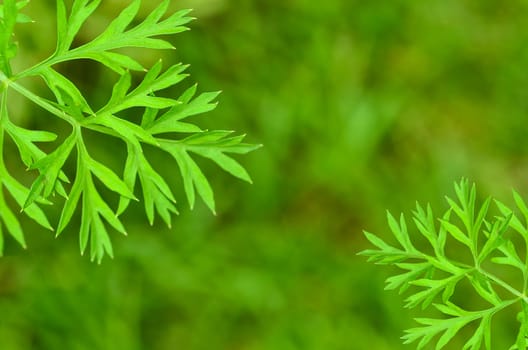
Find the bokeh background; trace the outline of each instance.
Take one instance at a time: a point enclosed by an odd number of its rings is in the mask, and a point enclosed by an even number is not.
[[[130,237],[113,236],[115,258],[96,265],[78,254],[77,232],[73,228],[58,238],[27,221],[24,225],[29,247],[26,252],[7,239],[5,257],[0,260],[0,349],[136,349],[315,350],[412,349],[399,341],[404,329],[412,326],[415,312],[401,309],[402,297],[382,289],[391,270],[368,264],[357,253],[368,246],[362,234],[363,228],[386,237],[385,210],[410,212],[416,200],[444,209],[444,194],[452,194],[452,183],[464,176],[477,183],[481,194],[491,194],[509,203],[510,188],[528,195],[528,4],[524,1],[384,0],[181,0],[172,2],[173,9],[192,8],[198,20],[191,24],[192,30],[171,39],[178,51],[161,54],[166,61],[191,63],[188,85],[197,80],[202,91],[223,90],[217,110],[196,118],[200,126],[236,130],[248,134],[248,142],[265,144],[264,148],[239,159],[253,176],[254,185],[243,184],[205,162],[204,167],[216,193],[218,216],[213,216],[201,202],[194,211],[188,210],[178,178],[174,179],[181,213],[170,231],[160,223],[148,227],[140,204],[124,217]],[[17,64],[20,69],[52,53],[54,45],[54,1],[33,1],[26,10],[37,22],[19,26],[20,56]],[[115,77],[105,69],[83,61],[81,66],[65,65],[61,70],[83,87],[95,105],[103,99]],[[89,40],[101,30],[129,1],[105,0],[77,40]],[[19,100],[16,122],[27,127],[60,128],[50,116]],[[497,324],[494,349],[508,348],[516,324]],[[178,174],[174,164],[161,157],[155,164],[161,172]],[[105,140],[94,139],[92,147],[113,162]],[[159,52],[131,52],[143,62],[155,62]],[[141,16],[145,16],[158,2],[144,1]],[[32,178],[19,169],[19,178]],[[58,213],[50,209],[50,217],[56,220]],[[16,164],[14,150],[8,161]],[[462,348],[455,340],[450,349]]]

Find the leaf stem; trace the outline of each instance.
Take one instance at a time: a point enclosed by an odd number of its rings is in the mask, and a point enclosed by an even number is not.
[[[527,235],[523,235],[524,239],[524,243],[526,248],[527,253],[525,254],[524,261],[524,268],[522,272],[523,274],[523,293],[524,291],[525,295],[528,289],[528,237]]]
[[[528,296],[524,293],[519,291],[498,277],[480,268],[476,268],[477,271],[495,283],[508,291],[517,297],[521,299],[526,303],[528,303]]]
[[[67,55],[58,56],[54,53],[53,55],[29,68],[25,69],[24,71],[20,72],[12,77],[12,81],[15,81],[25,77],[34,76],[38,76],[41,70],[44,68],[50,67],[56,64],[67,61],[73,59]],[[76,59],[82,58],[81,56]],[[67,51],[70,52],[72,51]]]
[[[74,126],[78,125],[77,120],[72,116],[68,114],[64,111],[56,107],[51,103],[47,100],[35,94],[29,90],[25,88],[19,84],[10,80],[4,75],[0,72],[0,80],[7,85],[11,87],[22,95],[29,99],[33,102],[49,112],[54,115]]]

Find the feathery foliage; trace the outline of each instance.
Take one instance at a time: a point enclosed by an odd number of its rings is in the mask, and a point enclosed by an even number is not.
[[[528,343],[528,207],[519,194],[514,191],[513,196],[517,207],[514,211],[504,204],[494,199],[499,215],[490,215],[491,196],[487,198],[481,205],[477,205],[477,197],[475,185],[470,186],[467,179],[455,184],[456,200],[446,196],[449,208],[440,218],[436,219],[430,206],[423,207],[418,203],[413,214],[414,230],[410,231],[403,214],[397,219],[388,212],[388,224],[398,244],[391,245],[372,233],[365,232],[366,238],[377,248],[365,250],[360,253],[376,264],[395,266],[404,271],[387,279],[386,290],[399,289],[400,293],[410,291],[404,307],[411,308],[421,306],[424,310],[432,305],[445,317],[437,318],[415,318],[420,326],[408,329],[403,337],[405,343],[418,342],[417,349],[423,349],[427,344],[436,342],[435,350],[443,349],[463,327],[473,330],[462,350],[492,349],[492,322],[495,315],[504,310],[515,308],[519,325],[518,335],[510,349],[527,350]],[[467,310],[458,305],[462,295],[464,300],[481,299],[483,307],[476,310]],[[517,283],[509,282],[501,273],[506,274],[505,265],[514,269],[518,273]],[[431,249],[419,248],[413,236],[424,238]],[[470,284],[472,291],[470,295],[462,285],[464,281]]]
[[[4,244],[4,231],[25,247],[24,233],[13,208],[8,205],[5,194],[11,195],[24,213],[43,227],[61,234],[68,225],[78,206],[81,212],[80,239],[81,254],[90,245],[91,259],[100,261],[106,253],[112,257],[113,253],[108,226],[126,235],[125,227],[118,216],[126,210],[131,200],[138,200],[135,191],[138,176],[148,222],[153,225],[156,213],[170,227],[172,214],[177,214],[176,201],[169,184],[155,169],[143,151],[143,145],[150,145],[168,153],[179,167],[188,201],[192,209],[197,193],[214,213],[215,207],[213,192],[208,180],[192,157],[196,155],[210,159],[227,172],[250,183],[249,174],[228,154],[244,154],[254,150],[260,146],[243,143],[244,136],[233,136],[231,131],[207,131],[188,121],[189,117],[210,111],[216,107],[218,92],[198,94],[195,84],[177,98],[158,97],[158,93],[176,85],[186,78],[186,65],[176,64],[163,69],[161,60],[146,70],[136,59],[114,50],[132,48],[161,50],[174,48],[163,36],[179,33],[188,29],[185,25],[191,21],[188,9],[167,15],[169,0],[164,0],[144,19],[136,19],[141,0],[133,0],[95,39],[76,47],[73,42],[84,23],[95,11],[102,0],[74,0],[70,7],[65,0],[56,0],[57,30],[56,49],[48,58],[31,67],[19,72],[13,72],[10,61],[17,56],[18,45],[15,41],[14,31],[16,24],[32,22],[30,18],[18,12],[30,1],[3,0],[0,12],[0,255]],[[82,91],[67,77],[56,69],[58,63],[86,59],[100,63],[119,75],[107,103],[100,109],[94,110]],[[45,130],[29,130],[15,124],[11,115],[17,111],[10,103],[11,94],[18,94],[71,126],[70,134],[62,137]],[[93,157],[86,144],[83,133],[86,129],[120,139],[127,147],[126,163],[121,176]],[[26,186],[10,174],[4,163],[4,142],[6,137],[11,138],[18,148],[21,160],[36,177],[31,186]],[[56,193],[63,197],[61,214],[57,225],[51,225],[41,205],[52,204],[51,196]],[[47,99],[24,87],[24,78],[41,77],[55,98]],[[118,208],[112,209],[100,192],[96,179],[120,198]],[[140,124],[126,119],[123,112],[132,108],[143,110]],[[46,153],[36,145],[42,142],[57,142],[53,151]],[[68,175],[64,163],[69,159],[76,160],[76,171]],[[132,73],[144,75],[137,86],[133,86]]]

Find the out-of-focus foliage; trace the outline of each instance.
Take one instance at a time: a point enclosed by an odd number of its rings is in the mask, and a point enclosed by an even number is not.
[[[77,257],[75,241],[65,234],[59,242],[49,242],[49,234],[38,227],[28,240],[29,253],[7,243],[5,257],[0,262],[0,338],[5,349],[111,349],[118,348],[141,349],[401,349],[400,330],[411,327],[413,312],[400,311],[401,297],[381,290],[386,275],[354,254],[368,246],[360,231],[385,232],[385,210],[410,212],[414,199],[445,209],[441,195],[450,192],[452,182],[465,175],[478,184],[480,191],[505,200],[513,186],[525,197],[528,192],[528,156],[527,35],[528,5],[520,1],[447,1],[271,0],[182,0],[173,3],[176,8],[194,7],[192,30],[175,40],[176,52],[163,57],[165,62],[191,62],[190,72],[203,91],[223,90],[218,109],[203,120],[204,127],[246,130],[252,143],[263,143],[265,147],[244,161],[255,182],[252,186],[234,182],[227,176],[208,168],[218,198],[216,218],[201,204],[192,212],[183,209],[171,232],[156,224],[156,235],[142,221],[139,207],[122,219],[129,222],[129,238],[115,241],[116,258],[96,268]],[[43,57],[55,44],[50,37],[53,16],[38,15],[51,21],[38,22],[18,39],[30,45],[20,49],[28,65]],[[112,79],[107,72],[86,64],[85,69],[69,72],[96,98],[107,95],[99,88]],[[92,38],[127,1],[108,0],[83,34]],[[494,331],[498,349],[506,348],[515,328],[506,322],[497,322]],[[20,123],[29,127],[50,123],[22,103]],[[52,11],[53,2],[33,1],[27,7],[30,17]],[[91,141],[110,162],[114,161],[108,147],[94,137]],[[141,57],[146,64],[160,57]],[[171,175],[173,166],[159,170]],[[461,348],[463,343],[452,343],[453,349]]]

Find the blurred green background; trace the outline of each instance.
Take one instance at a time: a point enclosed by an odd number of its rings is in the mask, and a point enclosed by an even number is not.
[[[511,187],[528,194],[528,27],[528,2],[516,1],[294,0],[173,0],[173,9],[192,8],[198,20],[191,24],[191,31],[172,38],[178,50],[162,54],[165,61],[190,63],[191,82],[198,81],[202,91],[223,90],[217,110],[196,118],[202,127],[230,129],[248,133],[248,142],[263,143],[266,147],[240,159],[255,180],[252,186],[237,181],[207,163],[202,163],[216,193],[218,216],[212,216],[201,202],[192,213],[186,205],[179,181],[175,179],[181,214],[170,231],[159,223],[149,228],[140,205],[125,216],[129,237],[112,236],[116,258],[97,266],[78,254],[77,231],[71,230],[55,240],[51,233],[24,222],[29,248],[25,252],[8,239],[5,257],[0,260],[0,349],[224,349],[228,350],[409,349],[399,338],[416,313],[401,309],[402,297],[382,289],[389,270],[369,264],[355,254],[367,246],[361,230],[365,229],[386,236],[385,210],[409,212],[417,200],[444,209],[443,194],[451,194],[452,182],[465,176],[478,183],[481,194],[491,194],[507,201]],[[55,42],[53,1],[33,1],[25,11],[38,22],[19,26],[20,69],[52,53]],[[82,69],[69,65],[61,70],[85,89],[93,102],[102,101],[116,77],[104,69],[83,61]],[[94,37],[129,1],[106,0],[82,32],[80,41]],[[53,119],[20,100],[16,123],[30,127],[55,128]],[[517,326],[510,324],[497,324],[495,349],[506,349]],[[154,163],[165,174],[177,173],[175,165],[161,158]],[[138,59],[152,63],[160,53],[143,51]],[[141,16],[145,16],[158,2],[145,0]],[[103,154],[109,147],[95,138],[92,146]],[[461,343],[452,342],[450,349],[461,348]]]

